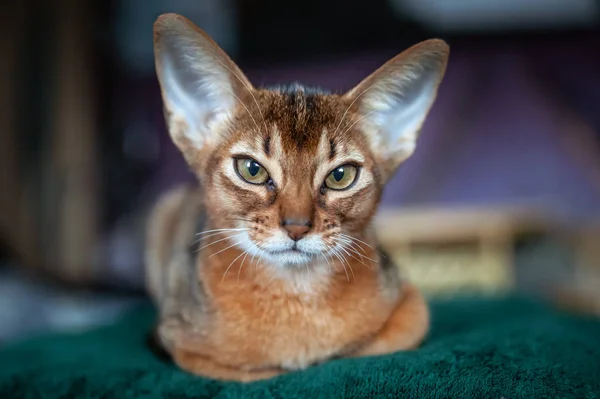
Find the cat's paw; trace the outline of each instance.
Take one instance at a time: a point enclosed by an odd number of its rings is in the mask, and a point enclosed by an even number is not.
[[[180,317],[176,316],[171,316],[161,320],[156,330],[156,335],[160,343],[167,351],[172,352],[174,347],[179,345],[177,344],[181,341],[184,335],[184,328],[183,323]]]

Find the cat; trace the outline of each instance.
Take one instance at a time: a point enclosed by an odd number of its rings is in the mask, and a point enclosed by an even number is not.
[[[179,368],[191,373],[219,380],[255,381],[302,369],[336,358],[376,355],[417,348],[429,331],[429,313],[426,301],[378,246],[372,223],[384,187],[400,164],[414,152],[420,128],[433,103],[446,68],[450,47],[440,39],[427,40],[397,55],[347,93],[335,94],[297,84],[272,88],[255,88],[231,59],[206,33],[182,16],[163,13],[154,24],[155,61],[169,134],[200,183],[196,186],[176,187],[159,198],[147,222],[146,286],[159,312],[155,338]]]

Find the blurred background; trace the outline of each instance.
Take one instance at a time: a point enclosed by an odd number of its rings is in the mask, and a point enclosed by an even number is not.
[[[153,61],[152,24],[160,13],[175,12],[184,15],[208,32],[237,62],[256,86],[297,81],[338,91],[348,89],[394,55],[419,41],[436,36],[448,41],[452,50],[449,66],[436,103],[424,127],[418,149],[388,186],[377,223],[383,243],[431,297],[465,293],[494,294],[511,290],[553,299],[579,309],[600,308],[600,2],[592,0],[310,0],[291,2],[273,0],[4,0],[0,6],[0,110],[0,344],[41,332],[85,329],[109,321],[143,299],[142,231],[147,208],[162,191],[193,178],[166,133]]]

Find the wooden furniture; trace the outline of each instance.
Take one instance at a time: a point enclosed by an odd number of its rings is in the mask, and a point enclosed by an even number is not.
[[[553,294],[555,302],[569,310],[594,314],[600,317],[600,220],[589,224],[580,229],[576,235],[575,244],[576,251],[575,264],[572,282],[563,286],[557,288]]]
[[[377,215],[375,227],[381,243],[412,281],[429,295],[452,295],[460,293],[502,293],[516,288],[518,282],[515,267],[515,253],[517,240],[523,236],[540,236],[554,234],[558,229],[556,222],[546,213],[538,209],[514,207],[516,208],[445,208],[441,209],[427,208],[414,208],[383,210]]]

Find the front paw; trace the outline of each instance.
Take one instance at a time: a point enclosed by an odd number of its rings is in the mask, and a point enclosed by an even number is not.
[[[173,353],[174,348],[182,341],[183,332],[184,328],[182,320],[176,316],[171,316],[161,320],[156,329],[156,337],[161,346],[170,353]]]

